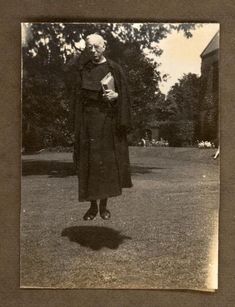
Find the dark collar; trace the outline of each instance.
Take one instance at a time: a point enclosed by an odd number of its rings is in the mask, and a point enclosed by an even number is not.
[[[114,62],[111,60],[107,58],[106,57],[106,62],[109,67],[112,71],[115,70],[115,62]],[[91,65],[93,65],[93,62],[90,60],[88,60],[88,61],[84,63],[79,66],[78,70],[82,71],[84,68],[84,67],[88,65],[88,67]]]

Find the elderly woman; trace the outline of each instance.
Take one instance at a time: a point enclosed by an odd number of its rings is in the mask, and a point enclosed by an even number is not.
[[[107,199],[122,194],[122,188],[127,188],[132,186],[130,171],[130,167],[127,140],[127,134],[131,127],[130,98],[125,77],[123,72],[120,66],[114,62],[105,58],[104,53],[107,44],[99,34],[92,34],[86,37],[86,49],[90,59],[78,67],[77,71],[73,115],[75,134],[75,151],[74,153],[77,166],[79,182],[79,201],[90,201],[90,207],[84,216],[84,220],[93,220],[96,216],[98,212],[98,205],[97,201],[100,200],[99,205],[99,212],[101,217],[105,220],[109,219],[111,215],[107,207]],[[105,90],[102,86],[101,80],[110,72],[114,82],[114,88]]]

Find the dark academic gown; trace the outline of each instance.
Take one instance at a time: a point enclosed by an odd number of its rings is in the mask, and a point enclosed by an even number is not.
[[[111,60],[107,60],[106,64],[97,64],[104,65],[102,69],[100,65],[97,70],[91,62],[89,62],[79,68],[76,74],[76,78],[74,92],[74,102],[72,111],[75,134],[75,145],[74,156],[77,168],[79,185],[79,201],[87,201],[117,196],[122,193],[122,188],[128,188],[132,186],[130,171],[130,166],[127,139],[127,134],[131,128],[131,122],[130,97],[127,86],[127,82],[120,66]],[[100,81],[110,71],[115,79],[115,89],[118,94],[118,98],[113,102],[104,101],[102,97],[102,91]]]

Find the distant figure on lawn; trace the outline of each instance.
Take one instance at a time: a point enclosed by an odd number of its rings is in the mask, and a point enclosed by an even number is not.
[[[218,148],[213,158],[216,159],[217,159],[220,154],[220,146],[218,146]]]
[[[122,188],[128,188],[132,186],[130,171],[130,167],[127,140],[127,134],[131,128],[131,118],[130,99],[125,76],[120,66],[116,63],[104,57],[104,52],[106,48],[106,43],[102,36],[96,34],[92,34],[86,37],[86,46],[85,53],[88,52],[88,58],[77,70],[74,92],[75,96],[73,109],[72,113],[73,117],[75,136],[75,146],[74,155],[77,162],[77,166],[79,182],[79,201],[90,201],[90,207],[84,216],[84,220],[93,220],[96,216],[98,212],[98,206],[97,201],[100,200],[99,207],[100,216],[104,219],[109,219],[111,215],[107,207],[107,199],[122,194]]]

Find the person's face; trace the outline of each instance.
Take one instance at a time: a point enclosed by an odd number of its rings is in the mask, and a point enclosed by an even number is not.
[[[88,40],[86,44],[86,47],[93,61],[94,60],[95,62],[99,62],[101,59],[105,50],[105,45],[103,41],[97,37],[93,37]]]

